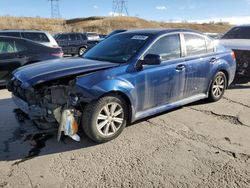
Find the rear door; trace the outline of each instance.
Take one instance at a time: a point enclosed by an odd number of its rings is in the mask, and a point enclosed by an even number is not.
[[[13,71],[24,64],[26,60],[26,57],[22,55],[21,49],[15,40],[0,39],[0,82],[3,83],[10,79],[12,71]]]
[[[206,37],[203,36],[198,34],[189,33],[185,33],[180,36],[182,36],[185,52],[185,59],[186,75],[186,79],[184,91],[184,96],[185,98],[200,94],[202,94],[206,93],[209,82],[208,77],[209,74],[212,61],[217,59],[213,57],[214,53],[209,49],[207,47],[207,41]]]

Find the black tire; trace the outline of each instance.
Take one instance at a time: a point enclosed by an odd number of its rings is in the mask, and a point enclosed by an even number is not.
[[[223,96],[227,87],[227,79],[226,75],[222,72],[218,72],[214,77],[210,87],[209,92],[208,100],[211,102],[215,102],[220,100]],[[218,81],[220,79],[224,82],[220,84],[219,85]],[[215,91],[216,89],[217,86],[217,92]],[[223,85],[223,89],[222,87]],[[219,92],[218,90],[219,88]]]
[[[85,47],[80,47],[78,51],[78,56],[81,56],[86,52],[87,48]]]
[[[122,97],[115,95],[109,95],[111,96],[106,96],[102,98],[101,98],[97,101],[92,102],[86,105],[86,106],[83,113],[81,124],[84,131],[87,136],[95,142],[100,143],[104,143],[114,139],[120,135],[126,126],[128,122],[128,107],[125,101]],[[118,108],[122,108],[123,114],[122,118],[123,120],[118,127],[116,132],[115,132],[111,135],[104,135],[104,133],[100,133],[105,130],[98,130],[97,126],[101,124],[102,122],[98,125],[98,118],[103,111],[103,108],[108,105],[112,105],[113,104],[118,104]],[[111,125],[106,125],[107,126],[103,128],[105,129],[108,126],[110,127],[109,130],[113,129]],[[107,121],[107,119],[105,120],[100,120],[103,121]]]

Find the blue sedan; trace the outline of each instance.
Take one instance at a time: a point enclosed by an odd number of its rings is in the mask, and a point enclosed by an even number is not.
[[[129,31],[117,34],[103,41],[89,51],[81,58],[72,58],[61,60],[56,60],[42,63],[22,68],[16,71],[12,80],[7,87],[13,92],[16,103],[24,113],[25,113],[40,126],[56,124],[61,132],[79,141],[74,128],[78,125],[69,122],[68,116],[75,121],[80,120],[83,130],[93,140],[99,143],[110,141],[115,138],[121,133],[128,123],[203,99],[214,102],[221,99],[226,89],[234,79],[236,68],[235,56],[232,51],[221,46],[217,46],[209,37],[195,31],[179,29],[157,29],[153,30],[141,30]]]

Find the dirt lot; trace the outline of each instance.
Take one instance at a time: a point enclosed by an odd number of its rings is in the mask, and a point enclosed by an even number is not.
[[[12,112],[15,107],[11,99],[11,95],[5,90],[0,90],[0,187],[123,187],[221,187],[238,188],[250,187],[250,84],[235,85],[226,92],[225,96],[220,102],[207,104],[202,101],[161,115],[144,120],[128,127],[118,139],[102,145],[96,145],[82,134],[83,138],[81,142],[77,143],[67,138],[60,143],[56,142],[56,133],[38,133],[38,130],[28,123],[21,127],[16,120]]]

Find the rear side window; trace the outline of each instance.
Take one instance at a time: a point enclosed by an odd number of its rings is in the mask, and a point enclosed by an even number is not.
[[[17,37],[21,37],[19,32],[0,32],[1,37],[2,36],[6,36]]]
[[[56,39],[59,40],[68,40],[68,35],[64,34],[62,35],[58,35]]]
[[[189,34],[184,34],[185,43],[186,43],[187,56],[192,56],[205,54],[207,53],[206,42],[205,38],[197,35]]]
[[[77,39],[76,35],[74,34],[70,34],[69,37],[70,41],[76,41]]]
[[[50,42],[47,36],[45,36],[47,35],[43,33],[39,33],[35,32],[36,33],[28,32],[23,32],[22,34],[24,39],[25,38],[33,41],[40,42]]]
[[[176,34],[172,35],[166,36],[160,39],[155,43],[153,45],[149,50],[146,55],[149,54],[153,54],[160,55],[160,56],[163,61],[165,60],[169,60],[179,58],[181,57],[181,49],[180,38],[178,34]]]
[[[77,40],[81,40],[81,35],[80,34],[76,34]]]
[[[83,40],[88,40],[87,36],[83,34],[81,36]]]
[[[25,47],[15,41],[0,41],[0,54],[16,53],[22,51],[26,50],[25,49]]]

